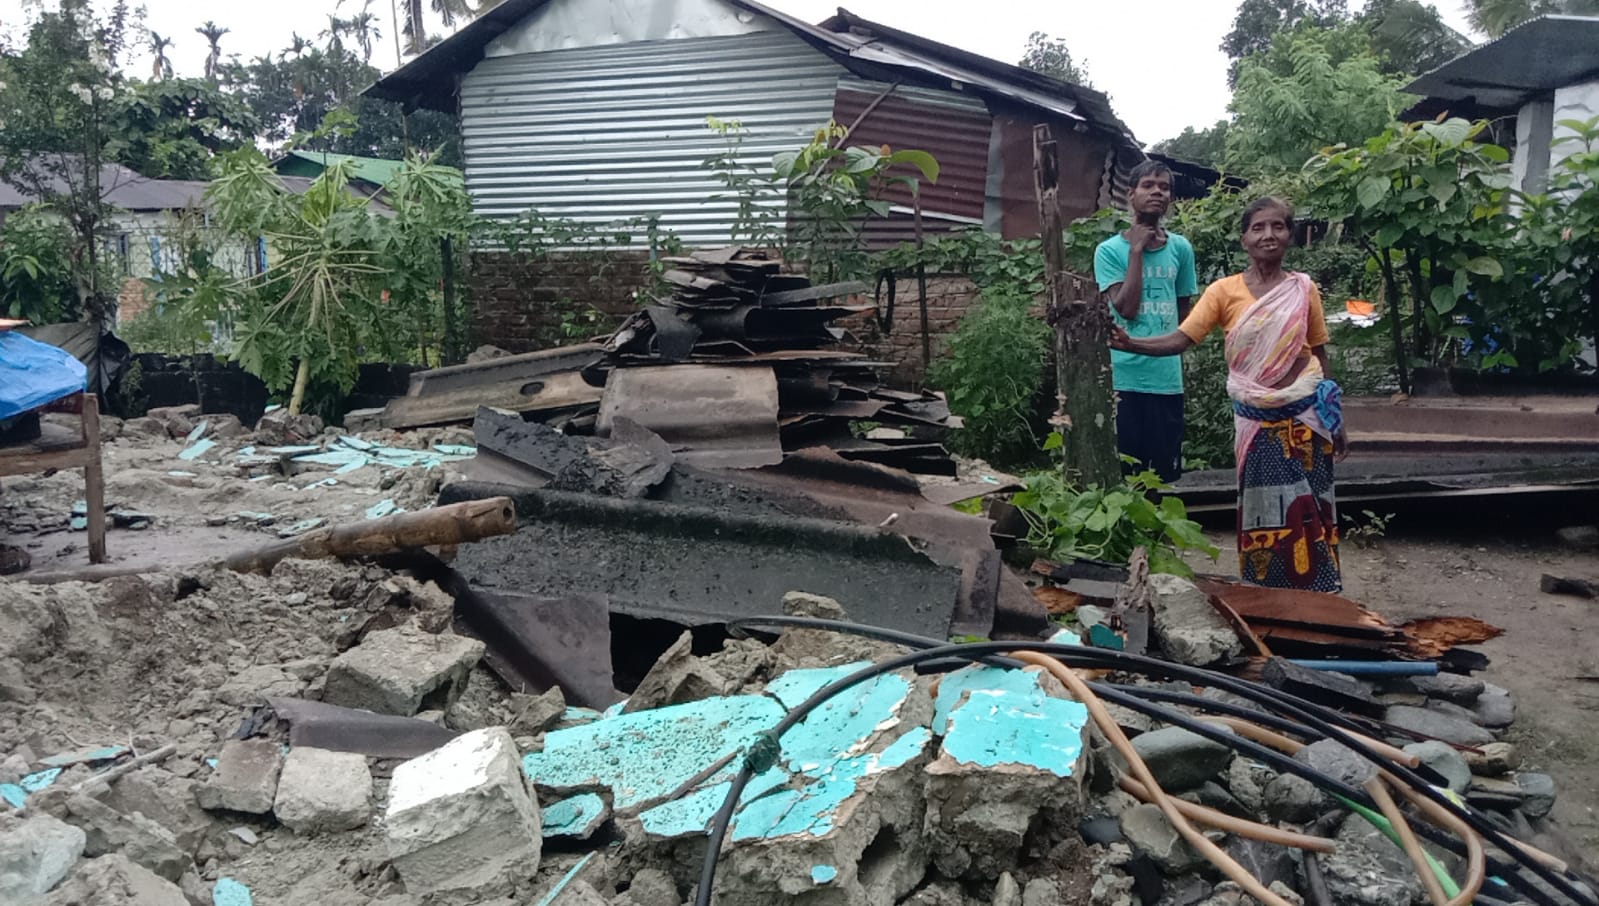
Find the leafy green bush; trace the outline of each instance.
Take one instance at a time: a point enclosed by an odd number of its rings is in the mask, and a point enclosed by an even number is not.
[[[1147,549],[1151,571],[1192,577],[1193,571],[1180,557],[1181,551],[1197,550],[1215,560],[1220,550],[1208,542],[1199,526],[1188,518],[1182,500],[1174,496],[1164,496],[1157,504],[1150,496],[1170,490],[1152,470],[1127,477],[1121,484],[1104,488],[1094,486],[1084,487],[1068,483],[1059,467],[1025,476],[1026,489],[1013,495],[1011,503],[1023,511],[1029,524],[1028,544],[1056,558],[1086,558],[1126,564],[1137,546]],[[1044,446],[1046,450],[1060,449],[1064,441],[1054,432]]]
[[[75,305],[72,265],[68,253],[72,240],[71,234],[64,222],[37,205],[30,205],[6,217],[0,231],[0,315],[11,318],[22,318],[38,323],[53,323],[63,320]]]
[[[945,390],[951,411],[965,419],[964,427],[952,436],[951,445],[962,455],[983,458],[1000,465],[1026,463],[1036,458],[1037,442],[1034,432],[1034,400],[1042,384],[1051,333],[1046,324],[1029,313],[1032,297],[1014,293],[987,293],[960,322],[950,340],[945,355],[934,363],[929,374],[933,384]]]

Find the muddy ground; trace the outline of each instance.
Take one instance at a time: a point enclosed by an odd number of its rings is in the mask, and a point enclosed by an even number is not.
[[[1506,629],[1505,635],[1479,647],[1493,662],[1483,679],[1511,690],[1518,702],[1516,722],[1507,738],[1523,749],[1524,769],[1549,773],[1560,790],[1553,815],[1566,837],[1563,848],[1570,856],[1583,856],[1590,871],[1599,863],[1599,600],[1544,594],[1538,588],[1542,574],[1599,580],[1599,553],[1573,551],[1560,546],[1553,532],[1558,526],[1599,522],[1599,493],[1580,496],[1533,495],[1511,499],[1467,498],[1445,503],[1424,502],[1360,504],[1382,516],[1394,513],[1385,534],[1366,547],[1347,541],[1342,553],[1346,594],[1395,622],[1441,614],[1472,615]],[[1218,571],[1236,575],[1231,536],[1207,519],[1211,540],[1223,549]]]

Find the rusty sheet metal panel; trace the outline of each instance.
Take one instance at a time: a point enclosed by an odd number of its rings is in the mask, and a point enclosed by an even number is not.
[[[995,113],[995,126],[1001,171],[999,204],[1002,212],[1002,234],[1005,238],[1036,237],[1039,229],[1033,171],[1033,127],[1040,121],[1035,114],[1019,113]],[[1058,150],[1060,179],[1058,197],[1065,222],[1089,215],[1105,206],[1107,161],[1113,145],[1101,132],[1077,130],[1070,121],[1058,120],[1051,123]]]
[[[596,225],[655,214],[690,247],[729,243],[738,203],[713,197],[726,192],[700,162],[726,149],[724,141],[706,128],[706,115],[741,121],[748,130],[740,156],[752,165],[767,166],[775,153],[800,147],[831,116],[841,67],[787,31],[734,36],[633,43],[483,59],[462,81],[461,103],[467,186],[479,217],[510,220],[530,208]]]
[[[930,152],[940,163],[939,181],[920,185],[923,213],[951,215],[982,223],[992,120],[983,101],[956,93],[900,86],[894,89],[856,126],[847,143],[874,147],[885,144],[894,149],[915,149]],[[892,85],[843,77],[839,82],[833,117],[840,125],[849,126]],[[885,195],[894,204],[909,207],[913,202],[908,188],[895,185]],[[915,172],[906,166],[905,176]]]

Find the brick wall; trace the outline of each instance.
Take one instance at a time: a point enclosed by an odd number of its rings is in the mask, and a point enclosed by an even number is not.
[[[129,277],[124,279],[118,294],[117,323],[126,324],[149,308],[149,301],[145,293],[145,285],[142,279]]]
[[[489,344],[517,353],[577,342],[610,332],[624,317],[639,309],[633,294],[647,285],[647,252],[565,255],[533,260],[524,255],[496,252],[474,252],[470,259],[468,281],[470,328],[473,345]]]
[[[572,343],[609,332],[621,319],[639,309],[632,295],[647,284],[647,254],[643,252],[575,255],[529,261],[525,256],[494,252],[473,253],[467,285],[470,295],[470,322],[473,345],[491,344],[516,353]],[[888,377],[898,386],[915,386],[925,380],[917,286],[913,275],[899,277],[892,328],[883,332],[869,314],[839,321],[858,341],[854,347],[878,360],[895,363]],[[950,335],[977,298],[976,288],[964,276],[929,276],[928,306],[931,347],[936,360]]]

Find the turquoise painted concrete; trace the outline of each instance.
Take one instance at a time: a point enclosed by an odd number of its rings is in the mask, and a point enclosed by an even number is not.
[[[253,906],[253,897],[249,888],[245,885],[231,878],[224,877],[218,879],[214,886],[212,895],[214,906]]]
[[[543,837],[568,837],[583,838],[587,836],[596,820],[605,813],[606,807],[603,798],[594,793],[583,793],[553,803],[541,810]]]
[[[942,752],[960,763],[992,768],[1004,765],[1020,765],[1047,771],[1064,778],[1074,775],[1082,750],[1082,732],[1088,718],[1087,709],[1080,703],[1049,696],[1035,686],[1034,694],[976,690],[950,714]]]
[[[817,865],[812,868],[811,874],[813,882],[819,885],[825,885],[830,883],[836,879],[838,873],[836,867],[829,865]]]
[[[945,675],[940,682],[935,703],[934,732],[940,736],[944,735],[950,713],[954,710],[966,693],[977,690],[1008,691],[1026,695],[1041,691],[1035,676],[1024,671],[980,665],[972,665]]]
[[[879,754],[862,754],[843,757],[798,773],[796,780],[809,781],[798,787],[784,786],[771,794],[743,804],[733,822],[732,840],[771,839],[795,835],[825,836],[834,829],[833,821],[839,807],[859,791],[863,778],[903,766],[918,757],[931,742],[932,736],[926,728],[916,727],[905,733]],[[847,745],[837,751],[847,751]]]

